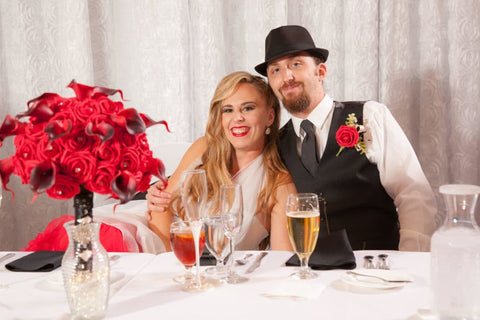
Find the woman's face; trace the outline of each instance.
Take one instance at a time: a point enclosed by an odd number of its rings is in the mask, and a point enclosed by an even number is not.
[[[259,93],[255,87],[247,83],[242,83],[237,86],[237,90],[229,97],[224,100],[221,107],[222,119],[222,124],[225,135],[234,148],[236,152],[243,151],[247,152],[254,151],[262,152],[264,145],[266,128],[272,124],[274,120],[274,112],[273,108],[267,107],[265,97]]]

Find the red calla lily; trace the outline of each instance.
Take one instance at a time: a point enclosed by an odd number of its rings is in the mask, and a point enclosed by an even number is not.
[[[29,116],[33,120],[32,123],[37,123],[47,121],[58,111],[58,104],[65,99],[57,94],[51,93],[45,93],[40,96],[27,102],[28,109],[26,112],[18,114],[16,118],[18,119]],[[29,105],[33,103],[32,107]]]
[[[121,171],[115,178],[112,182],[111,189],[112,187],[113,192],[117,194],[120,200],[120,204],[126,203],[131,200],[134,196],[136,192],[136,181],[134,175],[128,171]]]
[[[54,163],[50,160],[46,160],[41,162],[36,166],[32,169],[30,180],[30,186],[32,191],[41,193],[45,191],[50,188],[54,184],[55,180],[55,175],[56,169]]]
[[[132,108],[128,108],[123,110],[118,113],[118,115],[114,116],[112,120],[119,126],[123,126],[127,129],[128,133],[132,134],[144,133],[146,129],[145,123],[140,115],[136,110]]]
[[[25,127],[25,124],[19,121],[13,117],[9,115],[7,115],[4,120],[0,128],[0,148],[3,144],[3,141],[6,137],[22,133]]]
[[[146,128],[148,128],[154,125],[159,124],[163,124],[168,132],[172,132],[169,129],[167,122],[163,120],[159,121],[155,121],[153,120],[148,116],[142,113],[140,113],[140,115],[145,124]]]
[[[110,124],[106,123],[101,123],[97,125],[92,124],[94,123],[90,123],[86,125],[85,131],[86,133],[91,136],[98,136],[102,142],[106,141],[113,137],[114,133],[114,129]]]
[[[166,187],[167,182],[167,178],[165,176],[165,168],[164,164],[161,160],[153,157],[149,164],[148,171],[153,175],[160,179],[164,184]]]
[[[107,88],[103,87],[89,86],[78,83],[73,79],[67,87],[72,88],[74,91],[76,96],[78,100],[95,99],[101,96],[108,96],[113,95],[119,92],[122,100],[123,100],[123,92],[120,90]]]
[[[48,134],[49,136],[49,140],[52,141],[63,136],[71,131],[72,127],[72,123],[70,119],[66,119],[62,120],[57,120],[49,122],[45,128],[44,132]]]
[[[9,181],[10,177],[14,170],[13,160],[13,156],[8,158],[0,160],[0,175],[2,182],[3,188],[8,191],[12,192],[12,200],[14,196],[14,192],[12,190],[8,189],[7,185]]]

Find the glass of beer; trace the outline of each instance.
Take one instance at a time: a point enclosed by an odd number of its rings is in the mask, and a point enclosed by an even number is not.
[[[300,261],[300,268],[291,276],[301,279],[311,279],[317,277],[317,274],[312,271],[308,265],[309,258],[314,250],[318,237],[320,225],[319,203],[317,194],[311,193],[297,193],[295,194],[289,194],[287,200],[286,212],[287,218],[287,225],[290,241]]]

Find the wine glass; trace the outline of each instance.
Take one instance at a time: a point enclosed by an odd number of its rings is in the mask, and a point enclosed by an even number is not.
[[[208,284],[202,284],[199,267],[200,265],[200,250],[199,245],[200,233],[204,222],[205,208],[208,191],[205,171],[202,169],[195,169],[193,170],[187,170],[182,172],[181,182],[180,187],[182,202],[186,217],[190,224],[195,245],[196,268],[195,277],[192,279],[191,284],[187,289],[189,291],[195,291],[207,289]]]
[[[316,278],[317,274],[313,272],[308,265],[309,258],[314,250],[318,237],[320,226],[319,203],[317,194],[311,193],[297,193],[288,195],[286,212],[287,216],[287,225],[290,241],[300,261],[300,268],[291,276],[301,279],[309,279]]]
[[[226,235],[225,230],[223,226],[221,214],[217,213],[213,215],[209,215],[205,220],[205,227],[206,245],[211,254],[215,257],[216,261],[216,266],[204,269],[206,273],[212,275],[217,278],[224,279],[227,275],[227,269],[225,265],[224,266],[224,261],[229,252],[229,239]]]
[[[170,238],[172,250],[179,261],[184,265],[185,271],[183,275],[173,277],[174,281],[184,284],[187,289],[189,287],[194,276],[192,272],[192,267],[196,264],[195,245],[190,224],[188,221],[183,221],[179,220],[174,222],[170,226]],[[202,252],[205,245],[205,234],[203,230],[201,231],[199,245]]]
[[[235,258],[234,259],[235,245],[235,236],[240,232],[243,218],[243,199],[241,185],[237,184],[231,184],[227,185],[220,185],[220,191],[219,204],[225,235],[230,239],[230,251],[231,255],[229,259],[228,275],[226,279],[226,283],[238,283],[246,281],[248,279],[237,274],[233,269]]]

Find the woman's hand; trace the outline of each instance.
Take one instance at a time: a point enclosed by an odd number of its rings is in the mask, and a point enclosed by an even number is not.
[[[158,182],[154,184],[148,189],[146,197],[148,210],[147,215],[148,220],[152,219],[151,212],[166,212],[169,203],[171,198],[171,193],[165,191],[166,185],[162,181],[158,181]]]

